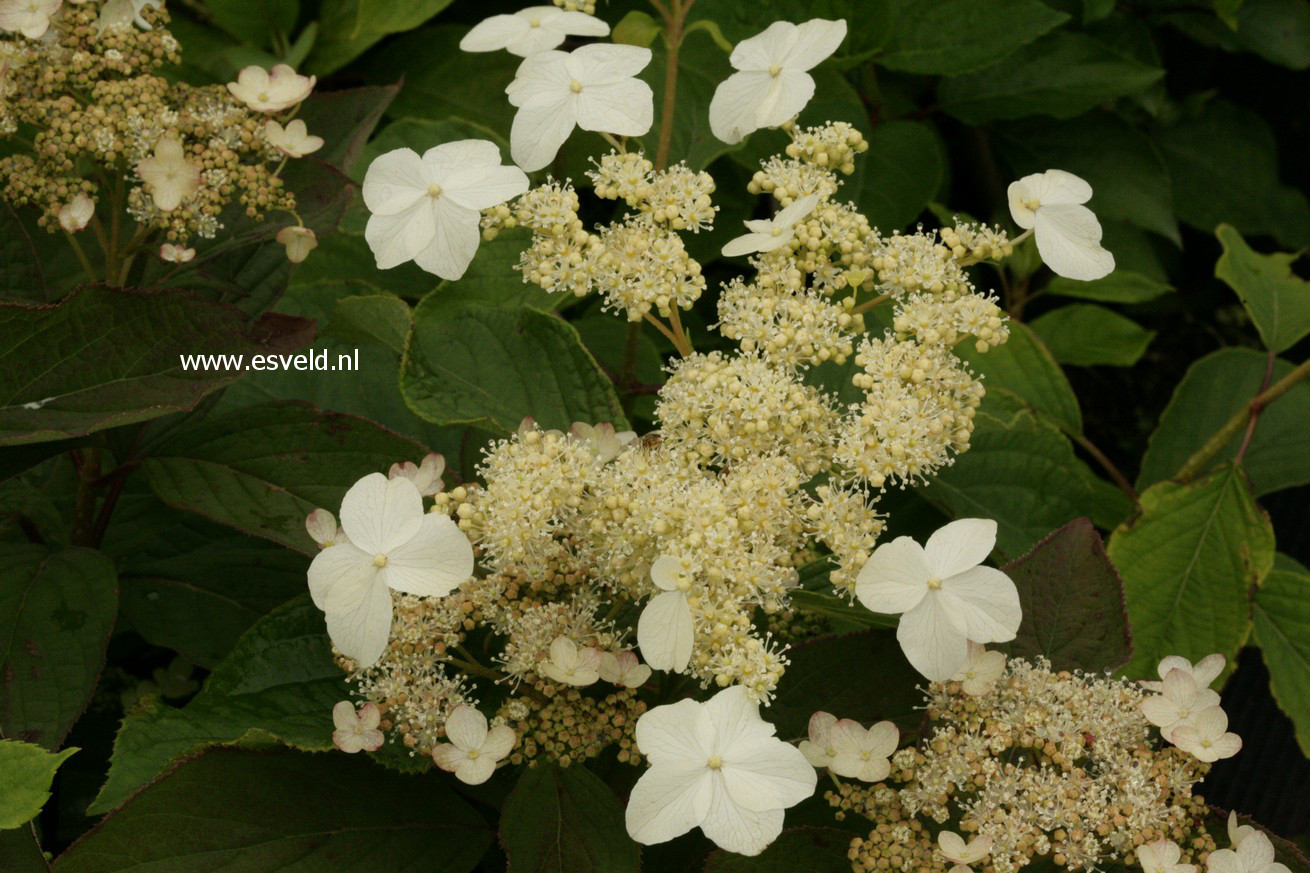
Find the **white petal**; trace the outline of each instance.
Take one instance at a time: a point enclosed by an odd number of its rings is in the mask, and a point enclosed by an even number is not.
[[[373,215],[394,215],[408,209],[426,195],[427,185],[424,181],[422,159],[412,149],[402,148],[381,155],[370,164],[366,173],[362,191],[365,204]]]
[[[964,622],[968,639],[983,643],[1008,641],[1014,638],[1022,619],[1022,611],[1016,586],[1011,579],[1002,572],[990,567],[978,566],[942,580],[942,592],[964,606],[959,616]]]
[[[738,43],[730,54],[729,61],[733,68],[739,70],[755,70],[766,71],[774,64],[781,66],[797,42],[797,26],[789,22],[775,21],[767,29],[756,35]]]
[[[1168,675],[1171,670],[1176,669],[1180,669],[1185,672],[1192,673],[1194,669],[1190,661],[1180,656],[1174,655],[1170,655],[1162,659],[1159,664],[1157,670],[1161,679]]]
[[[573,78],[566,65],[568,54],[560,51],[545,51],[529,56],[521,63],[516,72],[516,78],[505,88],[511,105],[518,107],[533,104],[552,103],[561,97],[570,93],[570,85]]]
[[[1198,687],[1208,687],[1222,673],[1226,663],[1225,655],[1218,653],[1207,656],[1196,663],[1191,671]]]
[[[721,771],[725,788],[736,805],[755,812],[782,807],[790,807],[813,795],[817,782],[817,772],[797,748],[773,736],[748,743],[738,743],[725,758]]]
[[[775,79],[775,87],[771,88],[756,110],[755,125],[760,128],[771,128],[780,126],[788,120],[796,116],[807,104],[814,95],[816,86],[813,78],[807,73],[783,69]]]
[[[1013,220],[1021,228],[1026,230],[1032,228],[1035,222],[1037,201],[1032,186],[1029,181],[1031,176],[1011,183],[1007,189],[1007,198]]]
[[[702,832],[719,847],[735,853],[751,856],[760,854],[781,832],[784,820],[784,811],[780,808],[759,812],[746,810],[736,805],[723,787],[717,786],[712,798],[709,810],[701,823]]]
[[[378,580],[362,587],[338,585],[331,590],[326,605],[326,622],[329,636],[343,654],[356,660],[361,668],[373,665],[385,650],[390,634],[392,610],[391,598],[388,588]]]
[[[832,55],[838,48],[847,35],[847,25],[844,19],[835,20],[813,19],[797,25],[794,44],[780,65],[789,70],[807,71]]]
[[[520,57],[528,57],[538,53],[556,48],[564,42],[566,35],[560,31],[544,27],[530,27],[520,33],[505,46],[509,52]]]
[[[653,55],[650,49],[631,45],[597,43],[583,46],[568,54],[565,65],[570,75],[585,86],[617,82],[634,77],[649,65]]]
[[[758,129],[757,114],[759,108],[768,100],[777,80],[764,70],[735,73],[718,85],[711,102],[709,112],[710,127],[715,137],[728,144],[738,143],[748,135]]]
[[[675,703],[656,707],[643,714],[637,722],[635,733],[638,749],[654,765],[675,764],[681,762],[704,762],[714,751],[714,725],[703,705],[691,699],[684,699]]]
[[[899,730],[891,721],[883,721],[874,724],[869,728],[866,748],[876,757],[889,757],[896,749],[899,742]]]
[[[554,103],[524,105],[518,110],[513,121],[511,132],[511,152],[515,163],[525,170],[530,172],[544,168],[554,159],[559,149],[571,134],[576,123],[574,94],[565,90]]]
[[[759,713],[759,705],[751,696],[745,687],[737,685],[718,692],[704,704],[704,710],[709,716],[714,728],[716,748],[726,761],[731,755],[734,747],[738,744],[750,745],[757,741],[772,737],[775,732],[774,726],[762,719]]]
[[[417,253],[430,244],[437,231],[434,214],[429,199],[425,194],[408,209],[395,215],[373,215],[369,218],[365,231],[365,237],[374,255],[379,269],[389,269],[413,259]]]
[[[340,731],[351,731],[359,722],[354,705],[349,701],[341,701],[334,705],[332,712],[334,727]]]
[[[1062,170],[1052,169],[1040,174],[1033,174],[1022,181],[1028,181],[1034,196],[1040,201],[1042,206],[1084,203],[1092,197],[1093,192],[1091,187],[1086,181],[1075,175]]]
[[[592,15],[577,11],[565,11],[561,12],[555,7],[535,7],[541,9],[549,9],[557,14],[551,17],[545,26],[552,30],[569,35],[593,37],[603,37],[609,35],[610,27],[608,23]]]
[[[467,784],[474,785],[485,783],[494,773],[496,768],[496,762],[491,758],[480,755],[476,758],[466,758],[458,763],[454,771],[456,778]]]
[[[480,750],[488,736],[488,724],[484,715],[475,707],[465,704],[461,704],[453,709],[445,724],[444,729],[447,737],[455,746],[465,751]]]
[[[773,224],[789,228],[808,216],[818,204],[820,197],[816,192],[798,198],[778,213],[773,220]]]
[[[733,257],[775,250],[790,241],[794,237],[794,233],[776,236],[760,233],[750,233],[738,237],[725,244],[720,252],[726,257]]]
[[[508,756],[514,747],[517,739],[515,732],[506,725],[501,724],[490,729],[481,747],[481,755],[496,761],[501,760]]]
[[[1275,851],[1271,841],[1266,834],[1258,831],[1249,839],[1244,839],[1236,850],[1237,856],[1242,862],[1246,870],[1252,873],[1258,872],[1275,861]]]
[[[444,279],[454,281],[461,278],[475,255],[481,238],[480,229],[480,215],[476,212],[465,208],[441,196],[431,203],[430,211],[433,217],[434,232],[427,245],[415,252],[414,261],[419,267]]]
[[[955,674],[964,662],[967,654],[967,636],[961,623],[943,607],[943,598],[933,591],[915,607],[901,616],[896,636],[907,659],[916,670],[932,681],[945,681]]]
[[[1102,278],[1113,271],[1115,262],[1112,254],[1100,246],[1101,228],[1094,214],[1085,207],[1076,205],[1041,206],[1037,211],[1034,227],[1038,249],[1044,263],[1060,276],[1085,281]]]
[[[1230,849],[1221,849],[1210,853],[1205,866],[1210,873],[1249,873],[1245,869],[1236,852]]]
[[[876,548],[857,576],[856,593],[861,603],[871,611],[890,614],[904,613],[917,606],[928,592],[927,582],[930,574],[924,551],[911,537],[899,537]]]
[[[712,788],[712,772],[701,762],[694,764],[653,766],[641,776],[631,791],[625,814],[626,827],[630,837],[637,842],[646,845],[665,842],[685,833],[702,822],[710,807]]]
[[[684,571],[680,560],[672,556],[661,556],[651,565],[650,574],[652,582],[663,591],[674,591],[679,590],[679,585]]]
[[[364,704],[359,710],[357,716],[358,722],[369,731],[375,729],[379,726],[381,719],[381,712],[379,708],[376,704],[370,702]]]
[[[433,747],[432,756],[438,767],[445,771],[454,772],[458,765],[467,759],[467,752],[450,743],[443,743]]]
[[[1139,709],[1147,720],[1152,724],[1162,728],[1169,727],[1178,721],[1178,708],[1176,704],[1163,695],[1155,695],[1143,699],[1139,705]]]
[[[932,576],[942,579],[961,573],[984,562],[995,546],[997,525],[993,519],[958,519],[940,528],[931,535],[924,546],[925,558]]]
[[[532,29],[528,21],[516,15],[503,14],[489,17],[473,27],[460,41],[459,46],[461,50],[469,52],[484,52],[505,49],[516,39]]]
[[[331,546],[319,552],[312,561],[308,571],[308,584],[313,602],[320,610],[324,609],[330,592],[340,584],[362,588],[372,583],[378,570],[373,561],[373,556],[348,543]]]
[[[413,595],[441,597],[451,592],[472,575],[474,563],[473,549],[465,533],[447,516],[437,513],[428,513],[422,518],[419,530],[410,541],[388,552],[388,564],[381,572],[382,579],[390,588]]]
[[[692,653],[694,634],[691,612],[687,597],[682,591],[666,591],[651,599],[643,610],[639,618],[637,633],[638,644],[644,660],[654,669],[681,673],[686,669]]]
[[[623,136],[640,136],[649,131],[653,122],[653,91],[647,83],[636,79],[626,79],[618,82],[602,84],[586,85],[577,96],[576,115],[578,126],[585,130],[607,132]]]
[[[815,711],[808,723],[807,733],[810,740],[818,745],[825,745],[829,743],[831,730],[838,720],[834,715],[823,711]]]
[[[410,540],[418,531],[424,516],[421,497],[412,482],[403,478],[390,480],[380,473],[372,473],[357,481],[344,496],[341,509],[341,523],[351,542],[367,553],[386,554],[393,548]]]
[[[356,732],[352,729],[340,729],[333,732],[332,738],[334,746],[341,751],[352,755],[362,750],[365,744],[363,735]]]
[[[498,205],[525,192],[529,186],[529,179],[518,167],[496,165],[490,166],[470,167],[447,174],[441,183],[444,192],[442,196],[467,209],[478,211]]]

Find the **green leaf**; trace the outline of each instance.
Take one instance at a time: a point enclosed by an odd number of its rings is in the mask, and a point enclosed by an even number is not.
[[[856,158],[857,172],[855,180],[844,188],[843,195],[853,195],[857,205],[872,225],[885,231],[903,228],[916,219],[939,190],[946,173],[946,156],[936,134],[928,125],[911,121],[889,121],[877,125],[869,140],[870,148],[866,154]]]
[[[339,298],[335,300],[327,330],[335,338],[347,342],[374,342],[395,355],[397,362],[404,349],[404,343],[412,324],[412,313],[410,307],[402,300],[391,295],[380,294],[374,295]]]
[[[662,27],[652,16],[642,10],[631,10],[615,25],[612,31],[612,39],[615,43],[649,48],[662,33]]]
[[[0,738],[0,829],[18,828],[36,816],[50,797],[50,788],[56,771],[62,762],[79,750],[74,746],[57,753],[50,752],[40,746],[25,742]]]
[[[319,21],[319,34],[308,60],[309,71],[322,75],[338,70],[386,36],[415,29],[450,5],[451,0],[409,0],[399,3],[389,0],[323,0]]]
[[[365,152],[366,145],[385,112],[401,91],[398,83],[315,93],[301,105],[299,117],[305,120],[310,132],[325,139],[325,146],[313,156],[350,176],[356,162]]]
[[[0,829],[0,868],[9,873],[50,873],[50,866],[43,853],[33,823],[14,829]]]
[[[1261,649],[1263,659],[1269,671],[1271,690],[1280,707],[1293,722],[1302,752],[1310,757],[1310,575],[1274,569],[1266,578],[1256,594],[1254,605],[1254,641]]]
[[[494,240],[482,242],[476,255],[464,274],[458,281],[443,281],[433,293],[433,297],[443,305],[458,302],[508,308],[525,307],[549,313],[576,300],[573,295],[565,293],[552,293],[531,282],[526,281],[522,272],[516,269],[519,257],[531,244],[531,232],[522,227],[500,232]]]
[[[242,873],[319,873],[340,870],[421,870],[427,873],[469,873],[492,842],[492,834],[480,816],[441,779],[392,773],[346,754],[312,755],[288,751],[262,752],[215,750],[182,765],[141,792],[61,855],[53,869],[59,873],[100,873],[147,869],[161,873],[192,873],[199,870],[238,870]]]
[[[101,553],[83,548],[55,550],[40,545],[0,544],[0,678],[0,735],[57,749],[90,700],[104,662],[104,655],[117,607],[117,589],[113,564]]]
[[[621,431],[627,425],[613,387],[581,342],[575,329],[560,319],[526,308],[494,308],[464,303],[444,304],[439,290],[427,296],[415,309],[413,329],[401,371],[401,390],[413,410],[422,417],[437,424],[485,423],[502,431],[515,431],[524,417],[534,417],[544,428],[567,429],[574,421],[611,422]]]
[[[1261,390],[1268,361],[1267,355],[1251,349],[1229,348],[1216,351],[1193,363],[1176,388],[1150,440],[1142,462],[1137,484],[1138,490],[1174,475],[1199,448]],[[1310,460],[1303,446],[1306,424],[1310,419],[1310,386],[1304,383],[1293,386],[1287,393],[1262,411],[1242,464],[1249,476],[1256,496],[1310,482]],[[1214,466],[1234,459],[1245,433],[1236,435],[1214,458]],[[1270,374],[1271,383],[1287,375],[1294,368],[1290,363],[1277,359]]]
[[[852,867],[847,855],[852,839],[852,833],[834,828],[805,827],[785,830],[759,856],[745,856],[719,849],[710,854],[702,873],[820,873],[847,873]]]
[[[1030,322],[1032,329],[1041,338],[1056,360],[1065,365],[1087,366],[1104,365],[1131,367],[1140,359],[1157,332],[1142,327],[1134,321],[1111,310],[1094,304],[1072,304],[1055,309]]]
[[[1224,252],[1216,263],[1215,274],[1235,291],[1250,315],[1266,346],[1277,354],[1286,351],[1310,333],[1310,283],[1293,274],[1291,266],[1300,254],[1274,253],[1266,255],[1253,251],[1234,227],[1224,224],[1215,230]]]
[[[1303,192],[1279,183],[1277,139],[1260,115],[1217,98],[1209,102],[1198,116],[1184,118],[1155,132],[1153,138],[1168,166],[1173,182],[1174,208],[1180,220],[1208,234],[1221,223],[1230,223],[1245,235],[1270,235],[1291,249],[1310,243],[1310,203]]]
[[[1002,568],[1018,587],[1023,618],[1015,640],[1000,647],[1011,656],[1029,658],[1040,656],[1048,658],[1054,670],[1082,670],[1093,672],[1120,667],[1128,661],[1132,651],[1122,581],[1106,553],[1102,540],[1089,519],[1079,518],[1049,535],[1021,558]]]
[[[787,652],[790,663],[773,702],[767,711],[767,720],[775,724],[780,738],[789,739],[806,736],[809,719],[817,709],[828,711],[868,724],[883,720],[895,721],[903,732],[918,725],[921,718],[922,697],[916,688],[921,678],[905,659],[892,630],[872,630],[857,633],[811,639],[791,647]],[[877,671],[865,674],[859,682],[851,682],[851,664],[877,664]]]
[[[1036,0],[997,0],[984,4],[963,0],[939,0],[930,4],[913,0],[893,0],[894,28],[883,53],[877,56],[877,63],[890,69],[926,74],[956,75],[976,70],[997,62],[1067,21],[1069,17]]]
[[[1124,671],[1130,677],[1154,676],[1157,663],[1166,655],[1178,655],[1195,660],[1217,651],[1232,660],[1250,631],[1250,592],[1270,570],[1274,554],[1274,534],[1268,518],[1256,504],[1244,474],[1238,466],[1229,466],[1187,486],[1168,482],[1155,485],[1140,494],[1142,513],[1137,519],[1116,529],[1109,540],[1108,554],[1123,577],[1134,644],[1134,656]]]
[[[242,376],[240,369],[184,369],[179,357],[198,353],[213,355],[294,351],[307,339],[307,324],[295,318],[272,316],[251,323],[234,307],[207,301],[182,291],[134,292],[97,286],[82,288],[54,306],[0,303],[0,412],[0,445],[15,445],[78,436],[194,408],[203,397]]]
[[[967,343],[956,349],[956,353],[983,377],[986,389],[1006,389],[1016,394],[1040,413],[1046,416],[1070,433],[1082,433],[1083,423],[1078,401],[1067,379],[1047,347],[1027,325],[1011,320],[1009,341],[980,354]]]
[[[795,589],[788,594],[794,608],[807,614],[822,617],[838,628],[844,630],[859,630],[896,627],[898,623],[898,616],[875,613],[851,603],[836,595],[822,591]],[[824,580],[832,568],[826,559],[821,561]]]
[[[1228,12],[1223,12],[1217,7],[1214,15],[1201,8],[1193,10],[1181,7],[1160,17],[1201,44],[1216,47],[1229,52],[1252,52],[1273,63],[1292,69],[1305,70],[1310,64],[1310,6],[1301,0],[1227,0]]]
[[[342,670],[334,663],[322,615],[305,594],[272,611],[247,631],[222,663],[213,671],[201,692],[180,710],[155,701],[125,717],[115,741],[109,772],[88,813],[99,814],[114,808],[176,760],[211,746],[275,741],[310,752],[332,750],[332,706],[349,695]]]
[[[1143,132],[1109,112],[1094,111],[1070,120],[1031,119],[997,126],[993,142],[1015,178],[1057,167],[1084,178],[1096,192],[1088,205],[1101,220],[1120,220],[1162,235],[1179,245],[1182,241],[1173,209],[1170,176],[1161,157]]]
[[[1139,60],[1086,34],[1060,30],[1046,35],[1022,52],[1018,52],[988,68],[943,81],[939,89],[939,103],[944,110],[970,124],[1040,115],[1068,118],[1078,115],[1108,100],[1141,92],[1163,77],[1163,70]]]
[[[607,785],[581,765],[564,768],[549,764],[525,769],[505,802],[500,822],[500,838],[510,865],[518,873],[636,873],[640,868],[640,849],[627,834],[622,806]]]
[[[299,10],[299,0],[206,0],[204,6],[212,16],[215,23],[235,37],[253,46],[272,48],[272,33],[280,33],[284,38],[289,37],[295,25]]]
[[[180,429],[153,451],[142,466],[152,489],[166,504],[201,515],[244,532],[261,536],[311,555],[316,549],[303,528],[305,517],[317,507],[335,510],[346,490],[365,474],[384,471],[394,462],[421,459],[427,449],[361,418],[322,411],[306,403],[276,402],[236,410]]]
[[[1146,302],[1173,291],[1173,286],[1139,273],[1117,269],[1109,275],[1101,279],[1090,281],[1074,280],[1056,276],[1045,287],[1045,291],[1053,295],[1111,303],[1133,304]]]

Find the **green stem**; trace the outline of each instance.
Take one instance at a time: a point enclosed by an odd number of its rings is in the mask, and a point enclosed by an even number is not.
[[[668,6],[658,2],[653,3],[664,19],[666,43],[667,47],[663,97],[661,115],[661,124],[656,155],[655,170],[667,169],[676,107],[678,71],[680,48],[683,38],[686,15],[695,0],[671,0]]]
[[[74,455],[78,476],[78,484],[76,494],[72,529],[70,539],[72,544],[76,546],[93,545],[93,533],[96,521],[96,480],[100,477],[101,459],[101,450],[97,448],[88,448],[80,456]]]
[[[90,282],[95,283],[98,278],[95,271],[83,249],[73,233],[65,231],[65,235],[77,258]]]
[[[1120,489],[1132,500],[1133,504],[1140,509],[1139,495],[1118,467],[1093,443],[1084,434],[1065,431],[1071,438],[1100,464]]]

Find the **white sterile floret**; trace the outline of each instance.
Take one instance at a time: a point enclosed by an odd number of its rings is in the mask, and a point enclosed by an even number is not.
[[[636,725],[636,744],[652,765],[633,787],[626,811],[627,833],[645,846],[668,841],[696,827],[721,848],[749,856],[761,853],[782,831],[785,810],[813,795],[818,775],[799,750],[774,736],[775,728],[760,717],[758,707],[745,687],[735,686],[719,692],[705,704],[689,699],[654,708],[641,716]]]
[[[444,456],[439,453],[429,453],[423,457],[418,465],[408,461],[393,464],[388,472],[388,479],[403,477],[412,481],[422,496],[433,496],[442,491],[444,483],[442,478],[445,468]]]
[[[357,712],[353,703],[349,701],[340,701],[333,707],[332,714],[335,729],[332,736],[334,746],[343,752],[354,754],[362,750],[372,752],[380,748],[384,741],[384,736],[378,728],[381,718],[381,712],[375,703],[365,703]]]
[[[320,137],[308,134],[307,125],[303,119],[292,120],[284,127],[275,120],[269,119],[265,125],[265,137],[272,146],[282,153],[290,157],[299,158],[321,149],[325,141]]]
[[[1022,618],[1017,589],[1011,579],[999,570],[980,565],[996,544],[996,521],[984,519],[959,519],[936,531],[922,547],[909,537],[901,537],[878,547],[858,574],[856,596],[870,611],[901,615],[897,636],[905,655],[915,669],[932,681],[946,681],[955,675],[967,660],[969,639],[981,643],[1013,640]]]
[[[743,222],[751,232],[730,241],[722,247],[722,254],[727,257],[772,251],[785,245],[795,237],[795,225],[810,214],[818,204],[820,198],[818,194],[810,194],[794,201],[771,219],[751,220]]]
[[[469,52],[485,52],[504,49],[515,55],[525,57],[558,47],[569,36],[602,37],[609,35],[610,29],[606,22],[579,11],[565,11],[554,6],[532,6],[511,14],[495,15],[480,22],[460,41],[460,49]]]
[[[1008,197],[1012,217],[1019,227],[1034,230],[1037,247],[1044,263],[1060,276],[1087,281],[1102,278],[1114,270],[1114,256],[1101,246],[1102,229],[1095,215],[1083,204],[1092,197],[1092,187],[1081,178],[1062,170],[1049,170],[1044,173],[1027,175],[1009,186]]]
[[[453,709],[446,721],[444,729],[450,742],[438,745],[433,749],[432,756],[438,767],[454,774],[461,781],[467,784],[476,785],[487,781],[495,771],[497,763],[509,755],[515,744],[517,737],[513,730],[504,724],[489,729],[486,717],[475,707],[463,703]]]
[[[559,636],[551,644],[548,659],[541,664],[541,672],[553,681],[568,685],[583,687],[595,683],[601,676],[601,651],[592,647],[580,647],[569,637]]]
[[[371,214],[364,234],[380,269],[389,269],[411,260],[424,270],[451,281],[461,278],[475,254],[480,240],[480,211],[498,205],[527,191],[528,177],[516,167],[501,165],[499,147],[486,140],[464,140],[441,144],[420,155],[406,147],[383,154],[370,164],[363,185],[363,198]]]
[[[193,248],[188,247],[171,243],[163,243],[160,248],[159,255],[161,259],[167,262],[181,264],[187,263],[194,259],[196,252]]]
[[[1141,702],[1140,709],[1149,722],[1161,728],[1161,734],[1166,740],[1170,739],[1175,729],[1183,725],[1195,725],[1197,716],[1206,710],[1220,705],[1220,697],[1216,692],[1197,684],[1192,674],[1175,667],[1165,676],[1160,694],[1148,697]]]
[[[1286,865],[1275,861],[1275,852],[1272,844],[1267,835],[1253,828],[1234,848],[1217,850],[1210,853],[1206,862],[1208,873],[1291,873]]]
[[[1216,705],[1195,714],[1191,724],[1182,724],[1174,727],[1165,739],[1202,762],[1211,763],[1218,760],[1232,757],[1240,751],[1243,743],[1238,735],[1227,731],[1228,719],[1224,710]]]
[[[628,650],[615,653],[605,652],[601,654],[599,665],[600,677],[605,681],[628,688],[638,688],[650,678],[652,671],[648,665],[640,663],[635,652]]]
[[[277,243],[284,246],[288,260],[294,264],[301,264],[318,245],[317,237],[313,230],[297,225],[290,225],[281,229],[275,237]]]
[[[845,20],[814,19],[798,25],[783,21],[775,22],[761,33],[737,44],[728,60],[736,72],[717,87],[710,106],[710,124],[715,137],[734,145],[755,130],[779,126],[799,113],[814,95],[815,83],[808,71],[833,54],[846,36],[847,28]]]
[[[424,512],[419,490],[406,477],[389,480],[378,472],[361,478],[344,496],[339,516],[349,542],[339,543],[319,551],[308,571],[310,593],[316,606],[325,612],[329,636],[342,654],[355,660],[360,668],[374,664],[385,650],[391,630],[392,604],[390,589],[420,596],[445,596],[471,576],[474,562],[472,547],[464,533],[446,515]]]
[[[303,101],[310,95],[317,81],[315,76],[303,76],[296,73],[293,68],[285,64],[277,64],[270,71],[256,65],[245,67],[239,71],[236,82],[227,84],[228,91],[252,110],[265,113],[277,113],[295,106]]]
[[[582,422],[575,422],[570,428],[569,433],[588,444],[602,463],[612,460],[638,439],[634,431],[616,432],[614,426],[607,422],[592,425]]]
[[[506,89],[511,104],[518,108],[511,128],[511,153],[517,165],[532,172],[548,165],[575,128],[624,136],[640,136],[650,130],[653,120],[653,93],[649,85],[634,77],[651,62],[651,50],[629,45],[591,44],[569,53],[558,51],[539,52],[522,61],[515,78]]]
[[[988,651],[979,643],[969,641],[966,662],[951,679],[960,682],[964,693],[971,696],[979,696],[987,693],[994,687],[995,683],[1005,672],[1006,656],[999,651]]]
[[[308,514],[306,520],[306,529],[311,538],[318,544],[320,548],[325,548],[348,541],[343,530],[338,525],[335,516],[328,510],[319,508]]]
[[[1226,661],[1225,655],[1219,653],[1215,653],[1198,660],[1194,665],[1187,658],[1174,655],[1167,656],[1160,661],[1157,668],[1158,676],[1163,680],[1171,670],[1178,669],[1190,675],[1199,687],[1207,689],[1223,671]],[[1159,693],[1163,690],[1163,681],[1140,680],[1139,685],[1145,689]]]
[[[60,7],[62,0],[0,0],[0,31],[19,33],[30,39],[39,39],[44,36],[49,26],[51,18]]]
[[[1196,865],[1180,863],[1181,849],[1173,840],[1159,839],[1140,846],[1136,849],[1137,860],[1144,873],[1196,873]]]
[[[868,782],[879,782],[890,774],[890,756],[895,752],[899,739],[899,732],[895,725],[888,721],[879,722],[866,729],[854,720],[842,719],[831,726],[829,733],[829,745],[824,750],[831,748],[834,752],[827,766],[836,775]]]
[[[963,838],[957,833],[950,831],[942,831],[938,836],[938,846],[942,856],[955,864],[967,867],[972,864],[984,858],[990,853],[992,846],[992,837],[984,835],[974,837],[966,844]]]
[[[95,205],[93,200],[85,194],[78,194],[68,203],[61,207],[58,213],[58,221],[62,229],[70,233],[84,230],[94,214]]]
[[[655,561],[650,570],[650,578],[662,592],[649,600],[639,618],[637,632],[638,645],[645,661],[654,669],[681,673],[685,671],[692,655],[694,630],[688,595],[690,580],[687,570],[679,559],[665,555]]]
[[[176,138],[164,137],[156,143],[153,156],[136,163],[136,170],[140,178],[149,186],[148,190],[157,208],[162,212],[172,212],[185,200],[199,189],[201,181],[201,169],[188,161],[182,144]]]

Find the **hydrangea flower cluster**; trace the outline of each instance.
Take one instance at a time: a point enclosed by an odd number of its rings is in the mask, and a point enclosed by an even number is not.
[[[296,201],[280,175],[285,162],[321,149],[324,140],[309,133],[302,119],[283,124],[316,84],[283,64],[271,70],[247,67],[232,84],[196,87],[164,78],[160,68],[180,61],[180,45],[168,29],[169,17],[162,0],[50,0],[39,3],[6,3],[0,21],[0,139],[12,139],[23,125],[30,145],[0,159],[0,198],[13,206],[40,209],[39,224],[52,232],[66,231],[84,264],[89,263],[74,235],[90,227],[106,254],[106,272],[126,271],[130,257],[151,248],[166,260],[182,264],[193,258],[192,241],[213,239],[231,218],[224,212],[231,203],[257,221],[280,211],[297,219],[281,239],[292,261],[302,260],[317,242],[296,215]],[[122,209],[136,222],[135,236],[116,238]],[[100,277],[122,282],[118,274]]]

